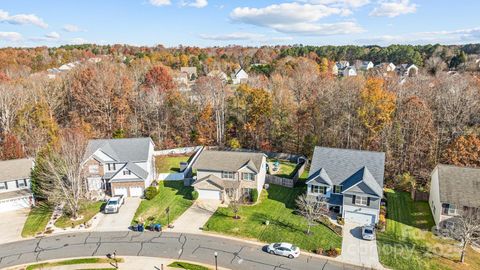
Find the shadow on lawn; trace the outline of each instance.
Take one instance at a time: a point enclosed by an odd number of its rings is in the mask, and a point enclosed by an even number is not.
[[[268,194],[268,199],[276,201],[284,204],[286,208],[288,208],[294,210],[296,209],[296,205],[295,202],[296,198],[307,191],[304,187],[298,187],[290,188],[272,184],[269,185]]]
[[[170,188],[176,190],[176,194],[174,195],[179,195],[183,196],[184,199],[193,200],[192,194],[193,188],[194,187],[188,186],[184,186],[184,182],[182,181],[164,181],[163,183],[165,188]]]
[[[298,224],[294,224],[287,221],[284,221],[268,215],[261,213],[256,212],[252,214],[252,220],[254,220],[262,224],[265,224],[265,221],[268,220],[270,224],[267,226],[264,227],[266,228],[262,231],[261,236],[270,226],[274,225],[295,232],[304,232],[304,230],[298,228]]]

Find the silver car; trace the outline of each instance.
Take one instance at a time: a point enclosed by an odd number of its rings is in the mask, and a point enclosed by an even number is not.
[[[291,259],[298,257],[300,254],[300,249],[297,247],[289,243],[272,243],[267,247],[267,251],[268,253],[287,257]]]
[[[375,240],[375,227],[372,225],[367,225],[362,227],[362,238],[365,240]]]

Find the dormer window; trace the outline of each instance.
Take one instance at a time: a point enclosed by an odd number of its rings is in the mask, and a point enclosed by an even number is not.
[[[124,170],[123,173],[123,175],[131,175],[131,171],[129,170]]]
[[[333,193],[340,194],[342,191],[342,186],[340,185],[334,185],[333,188]]]
[[[224,172],[226,171],[222,172],[222,178],[227,179],[234,179],[234,172]]]

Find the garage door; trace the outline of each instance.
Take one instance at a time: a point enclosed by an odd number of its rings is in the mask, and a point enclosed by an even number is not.
[[[123,195],[125,197],[129,196],[128,195],[128,191],[126,187],[115,187],[114,190],[114,195]]]
[[[139,197],[143,196],[143,188],[141,187],[130,187],[130,196],[133,197]]]
[[[201,199],[215,199],[220,200],[220,191],[212,190],[206,190],[200,189],[196,191],[198,191],[199,197]]]
[[[348,222],[355,223],[363,225],[367,224],[371,224],[375,223],[375,219],[373,215],[362,213],[350,212],[346,211],[348,212],[345,212],[345,221]]]
[[[4,212],[22,209],[30,207],[30,198],[26,197],[22,198],[7,199],[2,201],[0,201],[0,212]]]

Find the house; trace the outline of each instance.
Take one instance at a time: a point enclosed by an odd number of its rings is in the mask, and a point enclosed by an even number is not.
[[[380,203],[383,196],[384,167],[385,159],[385,153],[381,152],[376,152],[356,150],[319,147],[315,147],[310,170],[309,176],[307,180],[307,194],[310,199],[319,200],[325,200],[331,210],[340,214],[345,221],[360,224],[368,224],[377,223],[379,219]]]
[[[237,68],[234,73],[232,73],[231,77],[233,85],[234,84],[238,84],[245,83],[248,79],[249,76],[248,75],[243,68]]]
[[[89,140],[84,159],[84,166],[86,171],[88,188],[91,193],[102,195],[107,194],[112,196],[117,195],[121,195],[133,197],[139,197],[143,196],[145,188],[149,187],[155,179],[154,145],[153,141],[149,138],[130,138],[126,139],[103,139]]]
[[[195,67],[181,67],[180,70],[181,73],[185,73],[187,76],[188,80],[193,81],[198,77],[197,72],[197,68]]]
[[[214,70],[210,72],[206,75],[210,77],[215,77],[220,79],[222,82],[226,83],[228,79],[228,76],[223,72],[219,70]]]
[[[390,63],[383,62],[385,63],[381,63],[375,66],[374,69],[376,71],[380,74],[384,76],[388,75],[390,73],[395,71],[396,69],[396,65],[390,62]]]
[[[357,76],[357,72],[355,67],[353,66],[348,66],[341,70],[339,70],[339,73],[344,77],[348,77]]]
[[[417,75],[419,70],[417,66],[413,64],[401,64],[396,67],[397,74],[402,77],[413,77]]]
[[[4,212],[32,207],[35,203],[33,194],[31,190],[31,184],[30,175],[34,165],[34,160],[29,158],[22,159],[0,161],[0,212]]]
[[[357,70],[367,71],[368,70],[374,67],[374,66],[373,62],[369,61],[365,61],[357,60],[354,65]]]
[[[205,150],[199,156],[193,167],[197,174],[197,179],[192,185],[201,199],[212,199],[224,201],[228,201],[233,196],[247,198],[251,195],[251,190],[256,189],[260,195],[265,182],[266,172],[266,157],[263,153],[228,151],[215,151]],[[235,190],[238,194],[234,194]]]
[[[350,63],[347,61],[339,61],[335,63],[332,68],[332,74],[335,75],[342,75],[341,72],[342,71],[346,68],[350,66]]]
[[[429,202],[433,217],[437,228],[447,228],[453,225],[454,218],[469,209],[476,208],[480,208],[480,168],[470,168],[439,164],[432,170],[430,187]]]

